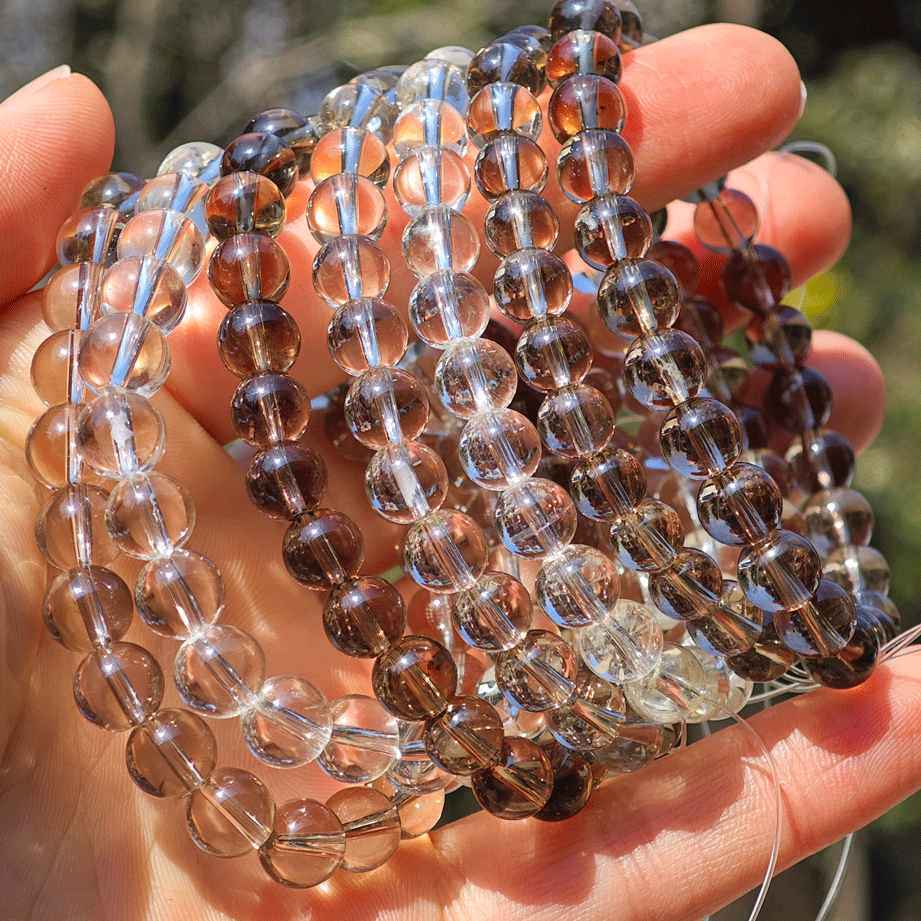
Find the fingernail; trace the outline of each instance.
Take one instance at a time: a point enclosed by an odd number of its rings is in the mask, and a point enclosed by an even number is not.
[[[6,105],[16,100],[24,98],[33,94],[55,80],[62,79],[69,77],[72,73],[71,69],[69,65],[64,64],[54,68],[34,79],[15,92],[0,104],[1,105]]]
[[[808,95],[807,88],[804,82],[801,79],[800,83],[801,97],[799,113],[799,117],[801,117],[805,109],[806,104]]]

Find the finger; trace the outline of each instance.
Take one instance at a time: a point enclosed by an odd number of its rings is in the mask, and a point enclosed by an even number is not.
[[[15,173],[8,174],[0,187],[0,305],[33,287],[54,263],[54,240],[64,220],[75,210],[81,190],[89,180],[109,169],[114,145],[114,130],[111,113],[99,90],[80,74],[53,79],[38,86],[30,85],[0,105],[0,147],[9,164],[15,164]]]

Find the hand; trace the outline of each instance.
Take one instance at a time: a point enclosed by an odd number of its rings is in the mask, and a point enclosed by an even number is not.
[[[26,294],[52,265],[54,237],[88,180],[108,169],[113,129],[107,106],[91,83],[77,76],[36,85],[0,106],[0,305],[0,453],[4,539],[0,546],[3,664],[0,673],[0,888],[11,921],[66,919],[371,918],[557,918],[567,910],[594,919],[696,919],[759,883],[770,853],[774,815],[767,772],[749,737],[735,727],[598,789],[588,809],[567,824],[505,823],[480,814],[402,846],[385,868],[365,877],[340,873],[317,891],[287,891],[266,879],[254,857],[222,862],[197,850],[184,831],[184,810],[177,802],[153,802],[131,784],[124,767],[123,738],[86,725],[74,707],[70,686],[77,659],[50,640],[39,622],[47,568],[33,541],[34,520],[44,496],[27,471],[22,450],[31,422],[42,410],[29,385],[30,356],[45,335],[38,293]],[[367,667],[330,650],[318,624],[320,600],[291,581],[280,560],[281,525],[258,516],[245,495],[242,472],[220,446],[232,438],[226,410],[234,382],[216,357],[213,338],[223,310],[199,282],[187,321],[170,339],[174,372],[156,401],[165,417],[170,442],[160,470],[181,480],[195,499],[197,522],[190,546],[217,561],[229,586],[225,620],[253,633],[267,650],[269,674],[303,674],[330,697],[367,688]],[[780,143],[799,116],[799,78],[785,50],[750,29],[710,27],[677,36],[631,55],[624,79],[639,178],[633,194],[652,210]],[[884,664],[866,684],[850,692],[818,691],[771,709],[750,721],[776,759],[784,792],[780,866],[789,865],[869,821],[921,786],[921,755],[915,728],[921,718],[921,679],[916,655]],[[794,157],[759,158],[747,174],[772,181],[760,237],[789,256],[796,285],[832,263],[846,246],[850,215],[842,192],[825,173]],[[837,410],[831,422],[860,447],[871,441],[881,421],[882,374],[864,349],[834,334],[816,334],[813,359],[834,385]],[[309,280],[312,245],[302,221],[293,220],[284,235],[295,273],[286,305],[302,326],[304,351],[296,367],[313,393],[325,392],[339,376],[324,347],[328,309],[316,302]],[[330,462],[329,501],[355,518],[366,534],[366,572],[382,571],[393,563],[397,532],[366,509],[360,467],[337,462],[315,428],[310,437]],[[255,767],[280,802],[295,796],[325,797],[331,784],[313,767],[278,773]],[[398,252],[402,215],[394,203],[384,241],[395,270],[388,299],[404,305],[412,283]],[[222,765],[249,766],[234,720],[215,725]],[[168,675],[175,650],[138,626],[128,635],[153,651]],[[573,215],[559,202],[563,227]],[[491,274],[485,246],[480,272]],[[472,202],[475,222],[486,207]]]

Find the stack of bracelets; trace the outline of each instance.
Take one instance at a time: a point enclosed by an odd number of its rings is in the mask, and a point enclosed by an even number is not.
[[[628,114],[618,85],[622,54],[649,40],[630,0],[559,0],[546,27],[519,27],[477,53],[446,47],[410,67],[373,71],[330,93],[313,119],[278,109],[262,113],[223,151],[205,143],[178,148],[150,182],[119,172],[92,182],[58,239],[59,269],[44,289],[43,316],[53,332],[34,355],[33,382],[47,409],[28,435],[27,463],[49,493],[36,524],[37,544],[57,574],[44,599],[44,621],[56,641],[84,655],[73,684],[77,707],[97,727],[127,734],[127,770],[143,792],[186,800],[188,833],[203,850],[226,858],[256,851],[267,873],[284,886],[315,887],[339,868],[364,872],[384,864],[401,840],[432,829],[450,785],[468,783],[484,809],[503,819],[564,820],[580,811],[605,775],[639,769],[683,740],[683,726],[740,711],[757,681],[775,690],[855,686],[867,677],[898,627],[884,559],[868,546],[874,516],[865,500],[850,488],[855,455],[843,436],[827,429],[831,391],[821,374],[804,366],[812,332],[802,312],[782,304],[791,276],[781,253],[757,243],[758,213],[749,197],[718,182],[697,193],[694,226],[703,247],[728,255],[721,281],[729,300],[752,313],[746,336],[754,363],[772,373],[763,408],[770,422],[793,435],[786,459],[769,451],[765,417],[735,400],[746,374],[739,355],[722,344],[722,320],[712,303],[694,295],[699,268],[690,249],[662,238],[664,213],[651,217],[629,196],[635,166],[620,131]],[[187,548],[196,515],[187,489],[155,468],[164,450],[164,421],[150,401],[170,372],[168,333],[183,321],[188,285],[206,264],[214,295],[229,308],[216,336],[221,360],[239,380],[230,410],[234,430],[255,450],[245,481],[252,502],[266,515],[289,522],[280,552],[293,579],[324,596],[323,627],[338,652],[373,661],[372,695],[352,694],[330,702],[305,676],[266,677],[265,655],[254,637],[221,621],[225,587],[215,562]],[[312,180],[306,223],[320,247],[312,267],[316,292],[332,309],[327,342],[333,359],[352,379],[343,400],[328,403],[367,457],[367,499],[382,518],[404,525],[404,569],[420,587],[409,610],[393,584],[363,569],[363,533],[345,514],[325,505],[327,468],[305,440],[311,397],[290,373],[300,348],[299,328],[281,303],[289,281],[288,259],[278,240],[298,177]],[[624,341],[625,353],[595,350],[579,321],[567,315],[574,279],[554,249],[561,225],[543,192],[550,167],[538,139],[549,130],[562,145],[555,167],[561,191],[579,207],[573,232],[605,326]],[[247,748],[264,764],[291,768],[314,760],[343,787],[325,803],[302,798],[276,805],[264,783],[247,770],[220,766],[208,718],[238,718]],[[402,253],[417,282],[407,305],[414,346],[400,306],[385,301],[391,267],[378,241],[388,221],[383,190],[390,183],[408,217]],[[149,651],[123,640],[135,606],[145,625],[180,642],[173,674],[186,709],[162,709],[164,672]],[[500,262],[491,293],[473,275],[482,232]],[[145,562],[133,591],[110,567],[121,553]],[[614,421],[630,411],[658,434],[641,445]],[[462,212],[471,192],[489,200],[485,229]],[[469,143],[478,150],[472,172],[464,153]],[[538,98],[550,86],[545,120]]]

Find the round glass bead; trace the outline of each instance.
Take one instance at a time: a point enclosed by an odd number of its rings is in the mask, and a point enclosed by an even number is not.
[[[852,593],[870,591],[886,594],[889,590],[890,568],[882,554],[870,547],[848,547],[835,548],[829,555],[824,566],[824,576]]]
[[[364,556],[364,545],[361,531],[352,520],[340,512],[330,509],[319,509],[302,514],[292,522],[285,534],[282,549],[284,562],[289,573],[297,580],[313,590],[327,590],[358,575]]]
[[[354,657],[373,658],[382,654],[400,638],[406,628],[406,609],[400,593],[389,582],[376,577],[364,576],[336,586],[330,594],[323,608],[323,624],[329,641],[343,653]]]
[[[471,220],[465,215],[446,206],[436,206],[424,210],[409,222],[404,231],[402,243],[404,258],[409,269],[419,278],[437,272],[465,273],[473,269],[479,255],[479,235]]]
[[[567,748],[579,751],[594,751],[609,745],[616,739],[626,714],[624,697],[620,688],[600,678],[583,667],[577,674],[575,696],[571,702],[550,712],[547,717],[549,731],[558,742]]]
[[[374,786],[399,808],[400,794],[419,795],[443,790],[454,781],[454,777],[441,769],[431,760],[425,750],[426,723],[421,721],[400,721],[400,757]],[[395,796],[387,787],[399,792]]]
[[[453,62],[429,58],[410,66],[400,78],[396,88],[396,98],[400,109],[404,110],[417,101],[427,98],[434,98],[449,104],[460,113],[466,113],[469,103],[469,95],[466,85],[466,62],[462,67]]]
[[[320,183],[331,176],[346,173],[358,174],[369,179],[382,190],[386,186],[390,176],[390,158],[384,142],[371,132],[359,127],[347,126],[332,130],[320,138],[311,158],[310,172],[315,184]]]
[[[662,424],[660,431],[660,441],[663,457],[674,470],[683,475],[693,478],[704,478],[720,473],[735,463],[742,451],[741,431],[738,421],[730,409],[724,404],[708,398],[695,398],[673,408]]]
[[[454,415],[468,420],[480,414],[503,409],[510,404],[515,397],[517,386],[517,376],[515,366],[507,352],[498,344],[486,339],[461,339],[450,345],[436,364],[434,381],[436,394],[443,405]]]
[[[174,670],[175,681],[180,694],[186,704],[213,718],[226,718],[235,716],[252,706],[256,694],[265,680],[266,668],[264,652],[255,639],[243,631],[228,625],[214,625],[185,641],[177,654]]]
[[[730,301],[762,315],[775,308],[790,291],[791,275],[787,260],[776,250],[763,244],[754,244],[754,257],[749,255],[748,250],[734,252],[728,259],[723,269],[721,284]]]
[[[279,305],[268,301],[257,301],[238,304],[223,317],[218,333],[218,347],[221,358],[227,369],[241,378],[260,372],[284,373],[291,368],[299,353],[301,339],[298,327],[292,316]]]
[[[436,593],[454,593],[473,585],[486,568],[488,556],[488,545],[482,530],[472,518],[460,512],[447,510],[434,513],[414,523],[407,533],[404,544],[404,559],[410,575],[421,585]]]
[[[551,205],[539,193],[523,190],[513,190],[500,197],[491,205],[485,220],[486,239],[491,250],[501,257],[510,255],[519,250],[532,247],[550,250],[555,245],[559,232],[559,221]]]
[[[215,182],[219,175],[220,159],[223,153],[222,149],[216,145],[206,142],[190,142],[174,148],[162,161],[157,171],[157,176],[172,173],[182,173],[201,179],[206,182]]]
[[[114,560],[118,551],[105,527],[105,505],[108,495],[103,489],[85,484],[75,484],[58,489],[47,500],[36,518],[35,535],[40,551],[51,565],[62,570],[95,566],[106,566]]]
[[[295,154],[284,142],[274,135],[262,132],[252,132],[237,136],[225,149],[221,163],[221,173],[225,176],[239,172],[247,172],[258,173],[273,182],[284,197],[290,195],[297,183],[299,174]]]
[[[543,630],[530,630],[519,645],[500,653],[496,660],[496,676],[500,687],[508,698],[517,706],[529,711],[546,711],[567,704],[575,693],[575,680],[578,669],[578,661],[571,647],[557,635]]]
[[[577,644],[583,664],[600,678],[619,685],[642,678],[656,668],[660,659],[663,645],[663,635],[652,609],[646,605],[624,599],[616,603],[605,618],[582,629],[577,635]]]
[[[177,211],[169,210],[155,210],[138,213],[123,227],[118,238],[117,248],[119,260],[134,256],[152,255],[171,263],[187,286],[196,278],[204,265],[205,249],[202,232],[191,219]]]
[[[260,133],[275,135],[293,152],[298,165],[300,178],[305,178],[308,174],[312,153],[317,143],[317,129],[312,121],[289,109],[283,108],[273,108],[260,113],[249,122],[245,129],[247,133]]]
[[[96,725],[109,731],[126,731],[143,723],[157,712],[162,701],[164,689],[163,675],[159,665],[150,652],[134,644],[117,642],[94,650],[80,663],[74,678],[74,697],[81,715]]]
[[[828,579],[821,579],[812,599],[801,607],[788,611],[777,611],[774,616],[774,626],[781,641],[789,648],[800,656],[812,659],[824,659],[835,655],[846,646],[854,631],[857,623],[854,605],[847,591]]]
[[[509,649],[521,642],[531,625],[532,615],[532,605],[529,593],[519,580],[501,572],[487,572],[471,587],[457,594],[454,598],[451,613],[454,628],[469,646],[491,652]]]
[[[138,612],[143,621],[160,635],[183,639],[196,635],[215,622],[223,609],[225,594],[223,581],[219,572],[212,562],[202,555],[184,550],[175,550],[169,557],[152,560],[140,573],[135,590],[135,600]]]
[[[132,211],[139,192],[146,184],[144,180],[137,176],[126,172],[115,172],[106,174],[90,181],[83,189],[78,205],[78,209],[107,207],[115,209],[123,213]]]
[[[541,405],[538,416],[538,427],[542,441],[550,451],[559,456],[570,458],[588,457],[605,448],[614,433],[614,414],[610,404],[604,395],[593,387],[578,383],[565,386],[547,395]]]
[[[857,606],[857,625],[847,645],[834,656],[816,660],[806,660],[804,664],[811,678],[823,686],[839,689],[846,689],[855,687],[864,682],[874,671],[880,657],[880,639],[874,627],[874,619],[868,610]]]
[[[700,649],[712,656],[737,656],[750,650],[762,635],[764,623],[764,613],[748,601],[735,580],[723,579],[720,603],[705,616],[685,623],[688,633]]]
[[[711,537],[727,546],[741,547],[760,541],[781,525],[782,498],[776,484],[764,470],[751,464],[738,463],[704,482],[697,496],[697,510],[700,523]]]
[[[362,128],[374,133],[386,143],[390,138],[398,107],[384,94],[366,84],[350,83],[333,90],[324,99],[319,107],[318,116],[321,132],[326,133],[333,129],[347,125]]]
[[[771,419],[786,430],[794,432],[819,428],[827,423],[832,407],[832,392],[827,380],[821,373],[810,368],[799,368],[794,371],[780,369],[775,371],[765,394],[765,409]]]
[[[385,301],[375,298],[363,298],[346,303],[338,310],[330,324],[328,338],[330,353],[338,365],[349,374],[355,376],[373,367],[384,366],[392,367],[398,364],[405,353],[408,342],[408,331],[406,325],[393,307]]]
[[[577,202],[586,202],[594,198],[615,193],[623,196],[630,190],[634,179],[634,161],[630,148],[617,132],[600,129],[589,129],[568,140],[563,146],[557,161],[557,174],[561,189],[568,199]]]
[[[325,773],[339,782],[363,784],[382,776],[399,755],[398,723],[375,698],[359,695],[348,695],[331,703],[332,729],[330,741],[318,757],[318,763]]]
[[[402,839],[408,839],[422,836],[432,830],[438,823],[442,816],[445,800],[445,791],[436,791],[420,795],[398,795],[395,801],[400,819]]]
[[[529,480],[504,492],[500,497],[495,510],[496,526],[500,539],[508,550],[518,556],[538,558],[557,553],[570,543],[575,533],[577,522],[577,512],[567,491],[550,480],[537,478]]]
[[[809,530],[809,537],[820,556],[826,556],[838,547],[868,545],[874,522],[873,511],[866,499],[859,493],[850,489],[832,489],[822,491],[810,497],[803,510]]]
[[[51,330],[67,330],[75,327],[85,329],[95,316],[98,309],[98,290],[107,267],[99,263],[81,263],[62,267],[51,275],[42,291],[42,317]]]
[[[232,307],[244,301],[280,301],[287,289],[290,278],[290,266],[283,248],[270,237],[256,233],[241,233],[230,237],[219,244],[212,254],[208,267],[208,277],[214,292],[225,305]]]
[[[546,68],[546,75],[549,83],[555,87],[574,74],[596,74],[615,82],[619,81],[622,68],[621,56],[616,42],[607,36],[593,30],[576,29],[559,38],[549,50]]]
[[[421,147],[450,148],[462,154],[466,145],[466,126],[463,116],[455,107],[441,100],[428,98],[419,100],[402,110],[394,126],[393,143],[398,156],[405,158],[409,152]]]
[[[340,821],[334,812],[325,805],[311,800],[292,800],[279,806],[276,811],[272,834],[260,849],[261,864],[270,877],[282,885],[293,888],[309,888],[324,882],[341,866],[346,846],[345,834]]]
[[[616,568],[610,559],[599,551],[587,545],[577,544],[569,546],[545,562],[538,574],[535,584],[536,599],[547,615],[562,627],[578,628],[600,621],[609,614],[619,599],[620,581]]]
[[[688,620],[709,616],[719,603],[722,590],[722,576],[719,566],[710,556],[695,548],[685,548],[669,567],[652,573],[649,578],[649,593],[658,610],[671,619]]]
[[[535,473],[541,457],[540,438],[533,424],[524,416],[512,410],[501,409],[474,416],[464,427],[459,444],[459,458],[466,474],[474,483],[487,489],[498,491],[520,484]]]
[[[324,245],[316,255],[313,266],[313,280],[317,294],[332,306],[337,307],[359,298],[380,298],[388,288],[390,277],[390,265],[382,249],[372,239],[362,236],[350,235],[337,238]]]
[[[750,649],[739,655],[731,655],[726,658],[727,664],[733,672],[741,677],[754,682],[767,682],[772,681],[784,675],[797,659],[797,655],[782,643],[772,622],[766,624],[760,637]]]
[[[502,133],[511,133],[537,142],[542,128],[542,116],[540,106],[532,91],[516,82],[496,82],[478,87],[471,101],[467,116],[467,131],[476,147],[482,148]],[[513,46],[491,46],[509,49]]]
[[[345,417],[351,431],[361,443],[376,449],[419,437],[425,428],[429,413],[428,402],[424,387],[407,371],[391,368],[376,368],[362,373],[350,386],[345,403]]]
[[[439,643],[427,637],[410,635],[399,640],[375,661],[372,677],[372,685],[379,700],[393,715],[406,720],[421,720],[437,718],[447,707],[449,700],[456,694],[458,677],[457,668],[449,651]]]
[[[156,797],[175,798],[187,795],[200,788],[210,777],[216,765],[216,746],[214,736],[202,719],[189,711],[166,709],[153,714],[150,719],[133,730],[127,742],[126,760],[129,773],[134,781],[144,792]]]
[[[81,335],[80,331],[72,328],[53,333],[40,344],[33,357],[30,370],[31,383],[37,395],[46,406],[54,406],[79,401],[82,397],[82,383],[76,373],[76,363]]]
[[[332,175],[316,185],[309,199],[306,211],[308,228],[318,243],[325,244],[345,234],[360,234],[374,240],[379,239],[387,222],[387,207],[382,192],[371,180],[356,173],[349,172]]]
[[[469,196],[471,183],[470,171],[460,154],[449,148],[441,147],[420,147],[408,153],[395,170],[393,182],[394,194],[404,211],[412,217],[417,217],[424,208],[442,205],[457,211],[462,210]]]
[[[328,801],[328,806],[341,821],[346,841],[342,868],[350,872],[366,872],[382,866],[395,853],[401,838],[400,818],[396,808],[384,794],[367,787],[352,787],[337,791]]]
[[[545,316],[528,324],[519,338],[515,353],[515,359],[521,378],[536,389],[551,391],[579,382],[590,372],[592,361],[592,349],[584,330],[569,317]]]
[[[477,697],[459,696],[452,700],[443,714],[429,723],[425,744],[426,750],[433,762],[450,773],[459,776],[467,776],[495,765],[499,760],[504,738],[501,717],[489,703]]]
[[[47,590],[43,604],[43,616],[45,625],[52,637],[67,649],[78,652],[88,652],[98,647],[104,647],[122,638],[130,625],[133,611],[130,589],[116,573],[101,567],[92,566],[67,571],[56,577]]]
[[[250,772],[236,768],[220,768],[214,772],[208,782],[190,796],[187,802],[186,819],[191,839],[203,850],[218,857],[237,857],[259,848],[271,835],[275,814],[275,805],[270,792],[262,782]]]
[[[498,39],[476,53],[468,65],[467,76],[467,87],[471,94],[482,92],[484,88],[505,84],[518,85],[535,96],[542,91],[545,81],[542,70],[525,49],[516,44]],[[475,95],[471,100],[471,109],[477,99]]]
[[[652,239],[652,223],[646,212],[632,199],[624,195],[611,194],[599,197],[582,206],[576,218],[575,227],[576,246],[583,259],[591,265],[602,270],[623,260],[640,260],[647,251]],[[628,279],[632,277],[636,274],[628,271]]]
[[[575,465],[571,476],[572,496],[580,512],[588,518],[601,521],[610,521],[627,515],[646,497],[646,479],[641,463],[629,452],[616,448],[607,448],[594,456],[581,460]]]
[[[626,684],[625,694],[632,708],[642,717],[660,723],[673,723],[687,718],[712,695],[714,690],[700,663],[690,650],[684,647],[669,643],[664,646],[658,668],[642,679]]]
[[[593,75],[576,75],[562,83],[555,90],[548,104],[548,121],[555,137],[561,144],[586,129],[601,129],[621,132],[626,118],[626,108],[622,94],[614,82],[604,77]]]
[[[675,277],[669,269],[648,258],[631,258],[617,261],[607,269],[599,285],[597,300],[602,319],[615,334],[630,341],[637,337],[655,330],[661,335],[676,322],[681,306],[681,294]]]
[[[254,171],[250,172],[234,172],[221,178],[209,192],[205,207],[205,214],[209,229],[215,238],[222,241],[236,234],[245,233],[257,233],[277,238],[285,224],[286,212],[284,197],[276,184],[270,179]]]
[[[147,560],[167,556],[186,542],[194,526],[195,508],[188,491],[174,479],[158,473],[150,473],[146,475],[125,479],[114,488],[109,497],[106,510],[106,523],[110,535],[122,552],[133,557]]]
[[[856,460],[854,451],[845,437],[832,430],[820,430],[794,439],[786,455],[796,485],[800,492],[811,495],[827,489],[848,487],[853,480]]]
[[[735,249],[742,249],[751,244],[759,229],[759,218],[757,206],[745,193],[734,189],[724,188],[715,199],[703,199],[694,210],[693,224],[696,237],[705,248],[718,253],[730,253]]]
[[[316,759],[330,741],[332,725],[332,711],[323,694],[311,683],[301,678],[292,676],[278,676],[269,679],[261,686],[241,720],[244,740],[252,753],[263,762],[279,767],[295,767],[309,763]]]
[[[521,323],[547,315],[558,315],[563,313],[569,305],[573,289],[572,277],[565,263],[561,258],[550,252],[535,247],[513,253],[502,261],[495,277],[495,295],[497,306],[511,319]]]
[[[540,192],[546,184],[548,175],[548,164],[546,156],[537,142],[524,135],[500,133],[487,142],[477,157],[474,167],[474,179],[480,192],[487,200],[492,201],[513,190]]]
[[[643,405],[660,409],[669,409],[697,396],[705,386],[707,369],[704,354],[696,341],[686,334],[675,329],[660,329],[638,338],[625,357],[624,370],[625,384],[636,400]]]
[[[622,29],[622,21],[617,2],[613,0],[558,0],[551,11],[549,19],[549,28],[554,41],[575,30],[581,30],[598,32],[615,42],[619,41]]]
[[[115,244],[118,238],[120,215],[117,210],[105,207],[81,209],[65,221],[58,233],[56,241],[56,250],[58,261],[62,266],[86,262],[111,264],[115,259]]]
[[[186,285],[179,273],[166,261],[155,256],[143,255],[121,259],[108,270],[99,288],[99,310],[102,315],[118,313],[137,313],[156,325],[165,335],[175,329],[184,315],[187,302],[187,292]]]
[[[205,182],[198,178],[185,173],[175,172],[171,174],[162,174],[147,182],[138,195],[134,209],[135,213],[153,210],[172,210],[183,214],[191,219],[202,233],[206,233],[206,222],[204,216],[204,204],[209,188]]]
[[[422,443],[409,441],[383,448],[374,455],[366,470],[365,485],[372,508],[388,520],[405,524],[417,520],[440,508],[448,492],[448,473],[440,456]]]
[[[785,530],[777,530],[757,545],[743,549],[738,562],[738,581],[747,598],[758,607],[767,612],[789,611],[799,608],[809,600],[818,586],[822,573],[819,558],[811,544],[798,534]]]
[[[484,331],[489,320],[490,306],[488,295],[480,282],[470,274],[447,272],[436,272],[421,280],[413,290],[409,304],[409,314],[410,320],[419,337],[428,343],[441,348],[451,340],[465,337],[476,338]]]
[[[170,352],[163,332],[147,318],[131,314],[117,313],[98,319],[86,332],[81,341],[78,363],[80,375],[89,388],[97,393],[114,386],[149,397],[165,384],[170,368]]]
[[[621,564],[631,570],[645,572],[660,570],[672,565],[683,548],[684,533],[679,516],[670,506],[657,500],[647,498],[638,504],[634,512],[614,520],[611,530],[612,547]]]
[[[617,738],[610,744],[594,752],[592,758],[596,765],[616,774],[631,773],[644,767],[667,750],[666,727],[641,718],[627,704],[627,715]]]
[[[550,761],[537,744],[526,739],[517,737],[510,737],[505,740],[499,761],[495,766],[477,773],[472,777],[472,787],[477,800],[484,809],[496,817],[506,819],[521,819],[535,814],[547,803],[553,788],[553,771]]]
[[[246,378],[240,382],[233,395],[230,408],[230,418],[237,435],[249,444],[256,446],[265,446],[297,441],[305,432],[309,422],[311,409],[309,394],[292,376],[283,373],[261,372]]]
[[[796,365],[802,367],[811,352],[812,338],[812,326],[807,317],[800,311],[787,305],[780,305],[776,313],[776,319],[772,318],[772,327],[775,323],[780,332],[785,346]],[[778,355],[773,333],[769,334],[765,326],[764,319],[756,315],[751,319],[745,332],[746,343],[753,363],[761,367],[774,370],[784,365]]]

